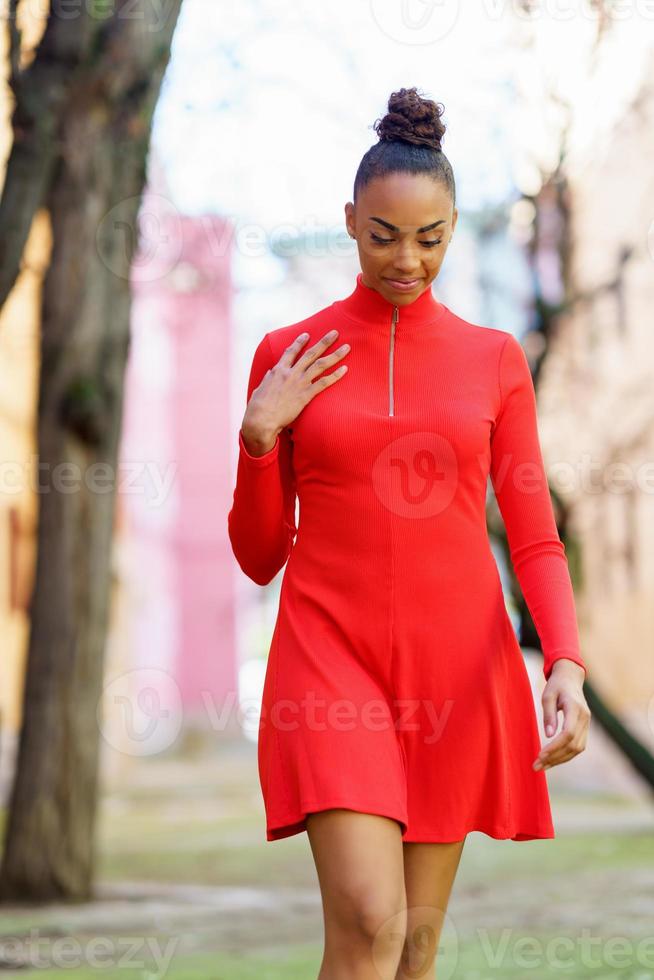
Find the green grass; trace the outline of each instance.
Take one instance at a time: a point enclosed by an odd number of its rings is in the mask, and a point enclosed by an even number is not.
[[[648,966],[646,954],[637,952],[638,938],[632,938],[631,951],[615,950],[608,943],[610,936],[589,954],[584,952],[578,937],[570,934],[568,945],[563,947],[564,934],[545,933],[537,935],[519,930],[506,929],[501,931],[490,930],[475,937],[462,936],[457,944],[442,940],[439,964],[441,980],[548,980],[554,978],[605,980],[653,980],[654,968]],[[96,970],[74,966],[62,969],[33,970],[3,973],[7,980],[16,980],[20,977],[30,980],[61,980],[73,976],[78,980],[96,980],[100,976],[113,980],[315,980],[322,956],[321,944],[297,944],[291,947],[269,948],[240,953],[201,952],[176,955],[157,973],[154,963],[136,953],[133,958],[144,961],[145,967],[122,965]],[[409,963],[416,977],[422,976],[419,956]]]
[[[97,980],[100,976],[109,980],[307,980],[317,975],[322,955],[322,947],[317,945],[307,946],[299,945],[290,950],[257,951],[249,954],[232,955],[203,953],[173,958],[167,969],[159,972],[150,972],[140,967],[131,968],[127,965],[95,970],[74,966],[61,970],[23,970],[19,973],[1,973],[6,980],[37,980],[62,980],[71,976],[78,980]]]
[[[461,980],[555,980],[566,978],[573,980],[619,980],[654,980],[654,966],[643,965],[648,961],[637,949],[637,940],[632,942],[631,952],[626,954],[611,949],[608,941],[586,952],[579,938],[570,934],[568,944],[564,945],[566,937],[563,933],[538,935],[509,930],[510,935],[489,932],[482,941],[467,940],[460,944],[455,961],[445,953],[442,963],[443,980],[451,977]],[[453,972],[448,972],[448,968],[454,967]]]
[[[506,877],[532,877],[536,872],[539,878],[556,877],[573,872],[584,872],[594,868],[598,869],[623,868],[626,873],[629,869],[654,864],[654,832],[627,831],[621,836],[605,833],[590,833],[559,834],[554,840],[516,841],[498,841],[491,847],[475,833],[469,836],[466,842],[461,866],[457,880],[464,882],[491,883]]]
[[[101,877],[112,882],[132,877],[154,881],[169,880],[184,883],[235,885],[279,884],[311,887],[316,881],[314,866],[308,861],[309,851],[306,833],[280,841],[268,842],[262,838],[262,817],[239,821],[236,826],[224,820],[207,829],[204,820],[199,828],[191,820],[156,828],[156,812],[112,822],[111,830],[102,837],[103,846],[98,870]],[[530,877],[537,865],[540,874],[554,876],[563,872],[584,871],[592,867],[622,867],[626,869],[654,863],[654,834],[632,829],[620,836],[606,832],[561,834],[553,840],[516,842],[496,841],[476,832],[468,835],[458,879],[486,883],[505,875]]]

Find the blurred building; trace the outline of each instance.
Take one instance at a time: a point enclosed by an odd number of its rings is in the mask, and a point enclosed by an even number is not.
[[[580,544],[581,582],[578,601],[585,652],[596,683],[608,701],[647,743],[654,747],[654,658],[651,653],[654,634],[654,343],[652,331],[654,240],[654,179],[649,161],[654,150],[654,65],[650,58],[638,89],[614,117],[605,118],[606,106],[598,106],[610,138],[600,131],[585,150],[583,164],[568,167],[566,200],[571,204],[565,243],[559,234],[558,246],[565,247],[567,288],[571,304],[557,320],[539,383],[542,435],[554,487],[560,491],[569,508],[572,529]],[[542,216],[554,206],[549,194],[541,201]]]

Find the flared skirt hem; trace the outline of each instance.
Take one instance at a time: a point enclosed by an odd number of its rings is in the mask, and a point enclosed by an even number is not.
[[[409,834],[407,816],[391,809],[381,809],[355,803],[350,800],[339,799],[316,802],[307,802],[303,809],[266,826],[266,841],[272,841],[289,837],[306,831],[306,818],[309,813],[334,808],[345,809],[388,817],[397,821],[400,825],[403,843],[448,843],[462,840],[468,833],[478,832],[497,840],[509,839],[516,841],[543,839],[554,839],[556,835],[552,825],[547,823],[535,826],[517,827],[497,826],[479,821],[472,821],[469,825],[448,831],[412,830]]]

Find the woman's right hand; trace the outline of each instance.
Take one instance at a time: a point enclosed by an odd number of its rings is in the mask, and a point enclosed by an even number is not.
[[[350,350],[349,344],[344,345],[331,354],[322,357],[324,351],[336,340],[339,331],[334,329],[325,335],[294,362],[296,356],[309,338],[308,333],[301,334],[285,350],[277,363],[266,372],[258,387],[253,390],[241,425],[241,433],[247,449],[254,455],[263,455],[274,447],[279,433],[294,420],[309,401],[318,393],[338,381],[346,373],[347,365],[343,365],[327,375],[321,373],[343,358]]]

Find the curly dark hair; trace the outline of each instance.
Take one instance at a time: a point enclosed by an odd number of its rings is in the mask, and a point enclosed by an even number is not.
[[[380,140],[367,150],[358,167],[354,183],[353,199],[355,203],[360,190],[374,178],[397,172],[420,174],[424,173],[445,184],[451,194],[453,207],[456,202],[455,181],[451,165],[441,148],[442,139],[446,128],[440,118],[444,111],[443,105],[421,95],[415,86],[394,92],[389,97],[387,114],[373,124]]]

